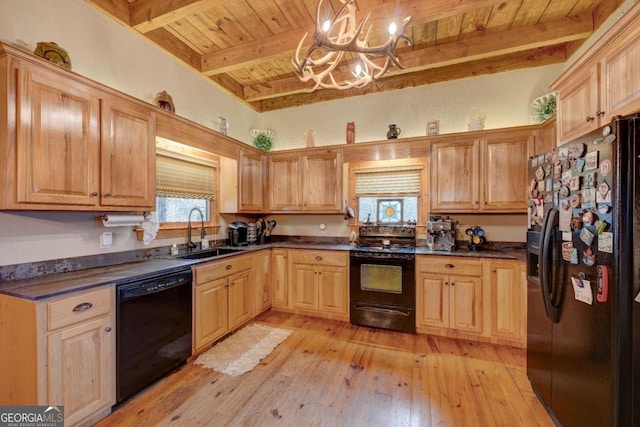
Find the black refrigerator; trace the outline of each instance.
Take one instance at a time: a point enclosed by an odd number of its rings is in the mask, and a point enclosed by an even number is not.
[[[529,160],[527,257],[527,374],[534,391],[556,423],[566,427],[640,426],[640,275],[640,113],[632,116],[616,117],[610,124],[546,153],[534,156]]]

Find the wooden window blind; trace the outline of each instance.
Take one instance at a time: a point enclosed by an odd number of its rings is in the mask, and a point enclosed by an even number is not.
[[[183,153],[160,150],[157,149],[156,156],[156,195],[160,197],[189,198],[214,200],[216,192],[215,173],[218,166],[217,162],[211,160],[188,155]]]
[[[370,168],[355,170],[355,197],[366,196],[403,195],[421,195],[421,174],[423,170],[423,166],[405,166],[407,167],[381,168]]]

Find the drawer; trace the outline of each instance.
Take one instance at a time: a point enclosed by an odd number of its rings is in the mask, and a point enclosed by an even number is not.
[[[245,255],[238,255],[217,261],[213,261],[198,265],[195,268],[195,278],[194,280],[196,285],[209,282],[247,269],[251,269],[254,263],[254,259],[252,255],[247,254]]]
[[[480,260],[471,260],[459,257],[442,257],[428,256],[418,256],[418,271],[423,272],[443,274],[450,274],[470,276],[482,276],[483,266],[483,262]]]
[[[335,251],[295,250],[290,252],[292,262],[315,265],[322,265],[346,267],[348,264],[348,252],[342,251]]]
[[[47,303],[47,326],[48,330],[53,330],[79,322],[105,315],[111,313],[114,304],[115,294],[114,286],[109,286],[100,289],[77,294],[67,297],[54,300]]]

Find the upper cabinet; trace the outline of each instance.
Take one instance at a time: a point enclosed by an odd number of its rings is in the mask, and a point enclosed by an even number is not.
[[[485,132],[480,139],[467,138],[454,142],[437,142],[432,145],[431,162],[431,213],[482,212],[526,212],[526,202],[523,188],[526,188],[526,167],[532,135],[530,129],[518,128],[514,130],[497,132]]]
[[[255,212],[257,213],[264,212],[265,208],[264,197],[265,171],[263,155],[250,152],[246,150],[240,150],[238,162],[239,166],[238,171],[238,208],[239,212]]]
[[[558,144],[568,142],[610,122],[614,116],[630,114],[640,109],[640,74],[630,71],[640,69],[640,4],[636,4],[578,59],[552,86],[558,93],[558,109],[557,120]]]
[[[0,101],[0,122],[3,129],[0,139],[1,192],[0,209],[63,210],[152,210],[155,205],[155,113],[146,104],[102,90],[90,81],[37,58],[19,52],[17,56],[10,55],[0,45],[0,93],[4,96]]]
[[[270,155],[268,159],[268,212],[338,213],[342,211],[342,155],[340,151],[321,150],[316,152],[308,152],[304,155],[287,153]]]

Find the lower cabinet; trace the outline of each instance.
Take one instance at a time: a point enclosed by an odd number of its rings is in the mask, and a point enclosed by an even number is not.
[[[272,303],[271,280],[271,250],[261,250],[254,254],[254,268],[255,272],[254,277],[254,283],[253,287],[254,291],[254,301],[252,315],[254,317],[270,308]]]
[[[453,256],[418,255],[417,259],[416,276],[416,328],[419,333],[426,333],[508,345],[518,347],[526,347],[526,273],[524,264],[518,260]]]
[[[287,305],[276,304],[277,289],[274,293],[274,307],[285,311],[296,312],[321,317],[348,320],[349,303],[348,299],[349,285],[349,255],[347,251],[305,250],[296,249],[287,251],[288,262],[287,293],[291,296],[287,299]],[[274,290],[278,284],[274,280]]]
[[[106,286],[98,289],[36,302],[0,294],[0,388],[0,405],[64,405],[65,425],[91,424],[109,413],[115,402],[115,290],[113,286]]]
[[[521,347],[526,347],[526,313],[527,309],[526,296],[526,271],[524,263],[513,260],[496,259],[488,261],[490,278],[490,293],[491,297],[490,310],[491,336],[495,342]]]
[[[245,254],[218,261],[213,261],[197,265],[194,269],[194,280],[193,305],[194,309],[193,332],[193,348],[195,354],[229,332],[251,319],[252,315],[252,291],[254,287],[253,268],[254,258],[253,254]]]
[[[418,256],[417,261],[417,285],[416,294],[417,302],[416,306],[417,330],[423,332],[457,336],[457,332],[479,334],[483,333],[483,281],[482,277],[483,267],[482,261],[465,259],[460,257]]]

